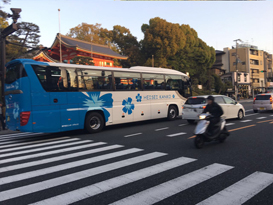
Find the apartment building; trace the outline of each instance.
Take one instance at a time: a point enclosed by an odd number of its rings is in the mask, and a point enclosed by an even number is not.
[[[267,72],[264,72],[265,81],[266,83],[266,87],[273,87],[273,76],[272,59],[272,54],[270,54],[266,52],[264,52],[264,70]]]

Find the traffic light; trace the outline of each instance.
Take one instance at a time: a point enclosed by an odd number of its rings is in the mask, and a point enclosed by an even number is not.
[[[268,71],[262,70],[261,69],[261,73],[264,73]]]

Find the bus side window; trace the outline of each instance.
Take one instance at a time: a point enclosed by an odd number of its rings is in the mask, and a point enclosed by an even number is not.
[[[117,90],[141,90],[141,80],[140,73],[136,73],[118,72],[114,72],[115,82],[116,91]]]
[[[23,77],[26,77],[27,75],[27,74],[22,64],[18,63],[14,64],[12,64],[7,67],[6,71],[6,75],[5,82],[6,84],[10,84]]]
[[[176,90],[180,91],[181,90],[182,92],[183,88],[183,84],[182,81],[181,76],[175,75],[165,75],[166,81],[166,90]]]
[[[145,90],[164,90],[165,88],[164,75],[156,74],[142,74],[143,82],[143,86]]]

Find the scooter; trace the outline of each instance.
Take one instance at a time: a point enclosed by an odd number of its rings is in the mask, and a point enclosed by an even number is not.
[[[226,123],[225,119],[221,118],[220,122],[214,125],[214,127],[213,131],[210,136],[207,129],[210,123],[209,119],[214,116],[211,116],[213,115],[202,113],[204,114],[200,114],[199,117],[200,120],[197,125],[195,129],[194,133],[196,136],[194,142],[196,148],[201,149],[204,145],[205,142],[218,141],[221,143],[223,143],[229,135],[229,133],[226,128]]]

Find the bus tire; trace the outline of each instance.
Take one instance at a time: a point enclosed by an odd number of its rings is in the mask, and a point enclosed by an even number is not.
[[[170,121],[175,120],[178,114],[178,112],[176,106],[172,105],[170,106],[169,106],[167,119]]]
[[[85,119],[85,129],[90,133],[95,133],[99,132],[104,128],[105,122],[104,117],[98,112],[91,112],[89,113],[88,113]]]

